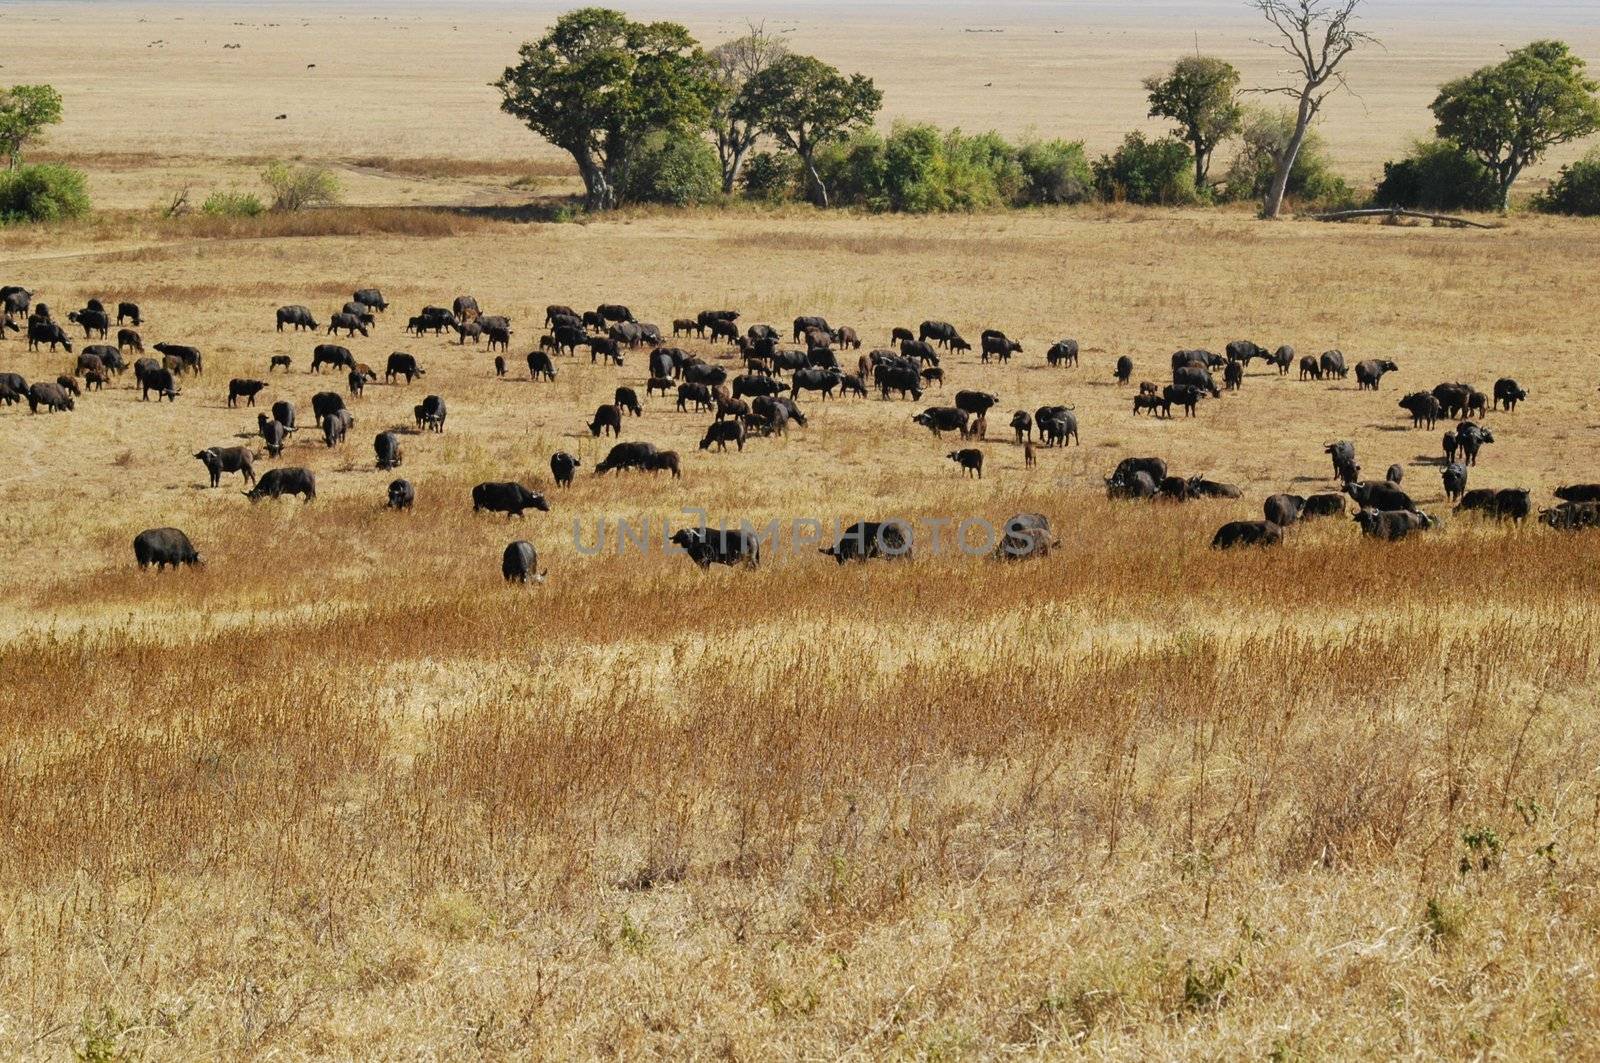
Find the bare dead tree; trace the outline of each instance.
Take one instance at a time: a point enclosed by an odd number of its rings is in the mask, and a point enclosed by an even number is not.
[[[760,132],[758,123],[747,117],[739,106],[745,84],[789,51],[784,39],[765,31],[764,24],[748,23],[748,34],[717,46],[709,51],[713,77],[719,88],[718,98],[712,104],[710,123],[721,165],[724,193],[733,193],[745,157],[758,140]]]
[[[1330,95],[1348,86],[1339,65],[1360,46],[1378,43],[1376,38],[1354,27],[1362,0],[1248,0],[1263,16],[1278,35],[1256,41],[1286,53],[1294,62],[1289,84],[1259,89],[1265,93],[1286,95],[1298,103],[1294,134],[1281,155],[1275,159],[1276,172],[1263,208],[1263,218],[1278,218],[1288,182],[1309,128]]]

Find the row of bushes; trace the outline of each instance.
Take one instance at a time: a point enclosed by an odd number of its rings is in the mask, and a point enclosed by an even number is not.
[[[1197,189],[1191,148],[1175,138],[1130,134],[1114,152],[1091,161],[1080,141],[1034,140],[1015,145],[993,131],[974,135],[921,123],[900,123],[887,135],[869,129],[818,149],[815,165],[833,204],[886,212],[932,213],[1099,201],[1173,205],[1258,200],[1264,196],[1274,173],[1274,159],[1293,133],[1293,116],[1264,111],[1252,115],[1242,135],[1242,146],[1219,184]],[[635,155],[619,184],[625,200],[684,205],[712,202],[721,196],[720,167],[713,149],[698,137],[657,134]],[[747,199],[775,203],[806,199],[806,179],[793,153],[765,152],[754,153],[744,165],[740,184]],[[1354,200],[1349,187],[1333,173],[1323,142],[1313,133],[1304,145],[1291,176],[1289,193],[1302,203],[1341,204]]]

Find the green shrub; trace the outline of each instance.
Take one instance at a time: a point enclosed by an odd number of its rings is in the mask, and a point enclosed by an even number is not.
[[[1293,135],[1296,117],[1292,111],[1255,108],[1247,110],[1241,134],[1242,146],[1230,165],[1224,178],[1226,200],[1237,201],[1265,199],[1276,173],[1277,160],[1286,149]],[[1313,129],[1307,132],[1290,173],[1286,196],[1302,202],[1330,206],[1349,204],[1356,198],[1347,183],[1335,173],[1325,143],[1318,132]]]
[[[58,164],[26,165],[0,173],[0,224],[55,221],[82,217],[90,211],[90,202],[86,188],[86,177],[83,172]]]
[[[295,211],[308,207],[337,204],[342,194],[338,177],[331,169],[321,166],[294,166],[282,161],[274,161],[263,170],[262,179],[273,198],[272,209],[278,211]]]
[[[233,191],[217,191],[210,194],[201,206],[201,212],[207,215],[229,217],[255,217],[265,212],[266,208],[259,197],[252,193]]]
[[[631,155],[628,166],[619,183],[621,198],[626,201],[684,206],[709,202],[717,197],[721,190],[721,168],[714,149],[699,136],[658,133],[649,136],[638,150]]]
[[[1195,203],[1199,198],[1195,188],[1192,156],[1187,145],[1171,137],[1149,140],[1140,132],[1129,133],[1115,154],[1104,156],[1093,165],[1095,185],[1101,196],[1108,201],[1148,204],[1180,205]]]
[[[1600,215],[1600,147],[1591,151],[1581,160],[1563,168],[1548,190],[1534,199],[1535,209],[1551,213],[1593,216]]]
[[[1059,204],[1084,202],[1094,194],[1094,176],[1081,142],[1053,140],[1025,144],[1018,154],[1018,164],[1023,176],[1023,186],[1017,202],[1027,204]]]
[[[798,162],[792,154],[763,151],[750,156],[745,160],[740,177],[747,198],[770,202],[778,202],[793,198],[799,171]]]
[[[1374,192],[1373,203],[1379,206],[1446,211],[1469,210],[1490,211],[1499,208],[1500,196],[1494,175],[1477,159],[1451,140],[1418,141],[1404,159],[1385,163],[1383,177]]]
[[[873,130],[863,130],[845,141],[830,143],[817,151],[814,157],[814,163],[836,205],[867,206],[877,210],[889,209],[885,187],[886,147],[884,139]]]

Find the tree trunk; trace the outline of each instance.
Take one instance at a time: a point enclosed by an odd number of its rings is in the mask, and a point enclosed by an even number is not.
[[[1508,167],[1504,173],[1497,175],[1498,180],[1502,213],[1508,213],[1510,208],[1510,192],[1520,172],[1517,168]]]
[[[724,159],[723,166],[723,192],[730,195],[734,193],[744,159],[749,149],[745,147],[731,149],[731,158]]]
[[[1296,129],[1286,150],[1280,160],[1263,209],[1263,217],[1273,221],[1279,217],[1291,174],[1306,136],[1313,113],[1308,99],[1302,97],[1297,117]]]
[[[605,168],[581,153],[573,153],[586,188],[585,209],[594,212],[606,211],[616,206],[616,193]]]
[[[1198,140],[1194,143],[1195,165],[1195,184],[1197,192],[1203,192],[1207,173],[1207,156],[1203,149],[1202,143]]]
[[[803,157],[805,167],[813,185],[816,205],[825,209],[829,207],[829,198],[827,189],[813,163],[811,155],[809,153]]]

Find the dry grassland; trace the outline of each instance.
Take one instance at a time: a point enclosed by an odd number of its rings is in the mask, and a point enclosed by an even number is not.
[[[1583,1056],[1595,1040],[1597,550],[1594,539],[1457,522],[1425,540],[1380,547],[1345,522],[1303,529],[1279,552],[1220,557],[1202,547],[1222,520],[1255,515],[1265,493],[1327,487],[1324,441],[1353,437],[1368,469],[1403,461],[1413,492],[1440,513],[1435,432],[1412,432],[1394,404],[1402,388],[1516,372],[1533,396],[1517,414],[1497,414],[1475,486],[1592,480],[1595,366],[1578,278],[1596,269],[1593,225],[1520,220],[1492,233],[1258,224],[1241,216],[1091,211],[930,220],[642,213],[584,226],[532,226],[427,214],[450,235],[221,236],[143,220],[4,236],[6,267],[58,308],[132,295],[148,309],[144,337],[197,343],[208,363],[175,405],[146,404],[120,385],[56,417],[0,410],[4,744],[0,1042],[6,1055],[291,1056],[1120,1056]],[[1024,471],[1019,450],[993,431],[985,480],[966,482],[900,401],[807,402],[811,427],[722,456],[695,449],[704,420],[656,399],[625,431],[684,453],[685,479],[590,475],[602,449],[581,424],[617,383],[643,385],[639,357],[619,370],[563,358],[555,384],[530,384],[520,366],[545,303],[624,299],[658,323],[710,305],[737,305],[750,323],[819,310],[876,340],[927,315],[1008,328],[1027,351],[1007,368],[947,359],[948,385],[997,390],[1005,408],[1076,404],[1085,442]],[[676,518],[689,504],[729,518],[1051,515],[1067,548],[1047,562],[1009,567],[954,556],[842,569],[817,556],[777,557],[757,572],[698,572],[680,557],[578,557],[569,521]],[[370,386],[344,449],[299,438],[284,460],[318,471],[319,500],[250,506],[233,488],[207,490],[194,448],[239,442],[255,416],[223,405],[225,382],[292,353],[264,401],[342,386],[306,373],[313,338],[271,332],[273,306],[306,301],[320,314],[369,282],[396,303],[357,358],[413,350],[429,372],[414,386]],[[1192,422],[1133,420],[1109,367],[1124,352],[1154,378],[1171,349],[1243,336],[1400,362],[1379,395],[1259,373]],[[1098,478],[1121,456],[1148,453],[1246,486],[1241,503],[1119,507],[1102,500]],[[403,313],[466,290],[518,322],[512,377],[496,381],[484,350],[399,336]],[[450,401],[448,432],[404,439],[418,511],[389,515],[367,441],[431,391]],[[161,578],[132,569],[131,534],[160,523],[186,527],[210,560],[206,569]],[[511,476],[547,487],[554,511],[519,522],[469,513],[470,484]],[[516,537],[533,539],[552,578],[534,590],[500,585],[498,551]],[[0,359],[32,380],[69,364],[11,339]],[[587,463],[571,491],[550,491],[545,460],[563,447]],[[1042,348],[1067,333],[1087,348],[1081,369],[1048,370]]]

